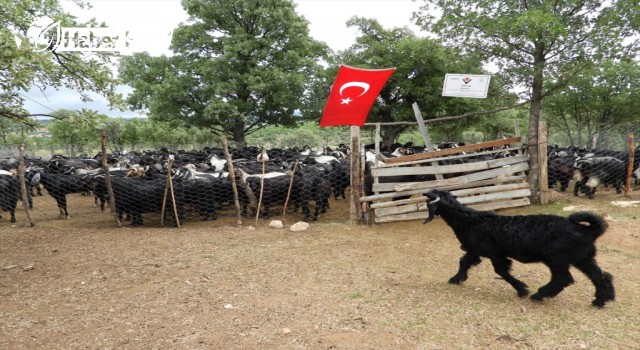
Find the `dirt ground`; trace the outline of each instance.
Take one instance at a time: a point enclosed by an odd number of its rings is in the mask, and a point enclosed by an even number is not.
[[[268,221],[263,220],[253,229],[254,219],[244,219],[244,226],[236,227],[234,214],[226,211],[218,221],[199,221],[191,216],[181,228],[163,228],[155,216],[145,215],[145,228],[117,227],[109,214],[94,209],[92,197],[69,195],[71,219],[60,220],[52,197],[35,197],[35,228],[28,227],[24,212],[18,213],[18,224],[11,225],[5,212],[0,222],[0,349],[461,349],[640,349],[640,207],[621,208],[610,204],[615,200],[640,200],[637,190],[629,199],[603,190],[592,200],[554,193],[551,205],[505,210],[500,214],[551,213],[569,215],[564,209],[589,209],[607,216],[610,228],[598,241],[600,266],[613,274],[618,299],[600,310],[590,305],[595,289],[583,275],[572,269],[576,282],[553,299],[538,303],[516,297],[515,291],[495,274],[487,260],[471,271],[469,279],[460,286],[446,283],[456,270],[461,251],[452,231],[438,218],[426,226],[419,221],[365,226],[349,223],[347,203],[332,201],[332,210],[304,232],[268,228]],[[548,281],[549,272],[542,264],[514,264],[514,273],[534,290]],[[288,213],[287,224],[293,224],[300,217]]]

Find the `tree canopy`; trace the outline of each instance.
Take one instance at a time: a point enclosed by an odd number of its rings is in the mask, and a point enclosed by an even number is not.
[[[549,98],[545,106],[545,118],[548,122],[549,129],[556,129],[558,133],[564,133],[567,144],[584,147],[593,144],[592,137],[602,131],[607,125],[627,123],[638,119],[638,110],[640,110],[640,64],[633,60],[606,60],[600,65],[584,71],[576,76],[565,90]],[[607,148],[602,143],[597,148]],[[598,142],[604,142],[604,138],[598,138]]]
[[[27,0],[18,2],[7,0],[0,0],[0,72],[0,117],[32,125],[36,123],[23,108],[24,100],[23,94],[32,87],[42,90],[49,89],[69,88],[79,92],[83,101],[89,101],[88,92],[95,92],[105,96],[115,104],[119,99],[115,91],[116,85],[110,66],[114,54],[110,52],[59,52],[55,50],[39,50],[28,40],[27,31],[36,19],[47,16],[54,21],[60,21],[63,27],[74,27],[82,25],[93,26],[100,25],[94,21],[82,24],[76,22],[74,17],[65,12],[56,0]],[[46,33],[53,40],[56,34]],[[77,1],[78,6],[84,6],[83,2]]]
[[[135,88],[128,101],[136,108],[146,108],[153,118],[206,128],[217,134],[231,136],[239,147],[243,146],[247,135],[267,125],[295,126],[299,120],[295,113],[303,108],[308,98],[308,87],[316,75],[319,68],[317,61],[326,53],[327,46],[309,37],[307,21],[296,13],[293,2],[289,0],[218,0],[214,1],[196,0],[183,0],[183,5],[190,17],[188,24],[184,24],[175,30],[172,43],[173,57],[151,57],[144,53],[123,59],[120,71],[123,81]]]
[[[433,32],[440,36],[446,44],[456,47],[463,53],[480,54],[487,62],[496,64],[504,76],[512,82],[514,87],[524,87],[524,95],[531,101],[529,112],[529,127],[527,135],[531,165],[529,177],[534,199],[538,199],[538,129],[543,99],[561,90],[576,75],[606,58],[617,59],[627,56],[636,57],[638,48],[638,12],[640,8],[636,0],[569,0],[560,2],[555,0],[523,1],[503,0],[491,1],[435,0],[424,0],[424,4],[416,15],[417,23],[425,29]],[[554,80],[555,84],[545,84],[546,79]],[[442,15],[437,18],[433,15],[439,11]]]

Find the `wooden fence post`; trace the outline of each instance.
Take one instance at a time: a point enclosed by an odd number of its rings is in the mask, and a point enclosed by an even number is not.
[[[545,121],[540,121],[538,129],[538,149],[539,171],[539,176],[538,180],[540,196],[539,194],[540,204],[545,205],[549,204],[549,198],[550,192],[548,184],[547,144],[547,126]]]
[[[628,161],[628,166],[626,175],[625,188],[624,197],[630,197],[631,187],[631,181],[633,172],[634,162],[634,134],[629,132],[627,141],[629,158]]]
[[[350,216],[351,221],[359,222],[361,215],[361,207],[359,199],[362,196],[361,191],[361,177],[362,167],[360,161],[360,128],[356,126],[350,126],[351,134],[351,187]]]
[[[236,221],[237,226],[242,226],[242,217],[241,213],[242,213],[240,205],[236,181],[235,170],[232,162],[232,158],[229,152],[227,139],[224,136],[222,139],[223,150],[225,157],[227,161],[227,165],[229,173],[229,177],[231,181],[231,184],[234,197],[234,203],[236,210],[237,223]]]
[[[430,152],[435,150],[431,142],[428,132],[427,128],[422,117],[421,112],[417,104],[415,101],[412,105],[414,112],[415,117],[417,121],[420,131],[422,135],[426,150]],[[437,180],[443,180],[443,174],[436,174],[435,176]],[[438,162],[434,162],[429,165],[436,167],[438,166]]]
[[[121,225],[116,208],[114,196],[112,186],[110,179],[110,175],[109,168],[107,160],[108,159],[106,151],[106,133],[103,131],[101,135],[101,140],[102,162],[102,166],[105,176],[105,184],[107,192],[109,199],[109,205],[111,213],[114,217],[117,224],[120,228]]]
[[[30,195],[27,190],[25,182],[25,174],[24,151],[24,142],[19,147],[19,165],[18,172],[23,205],[28,220],[31,227],[36,226],[32,218],[30,210],[30,199],[33,200],[28,196]]]

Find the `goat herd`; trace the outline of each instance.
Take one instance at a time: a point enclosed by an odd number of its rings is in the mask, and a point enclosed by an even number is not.
[[[606,150],[596,150],[590,151],[574,147],[561,148],[555,146],[549,147],[548,158],[548,180],[549,188],[553,188],[559,182],[561,192],[566,191],[571,180],[575,180],[573,195],[578,197],[581,192],[589,198],[593,200],[597,187],[601,184],[606,187],[612,186],[619,195],[625,183],[630,162],[630,156],[629,152]],[[640,146],[634,150],[633,155],[632,175],[637,183],[640,178]]]
[[[207,148],[200,151],[180,151],[173,153],[164,148],[158,150],[108,155],[109,175],[117,213],[120,218],[130,219],[132,226],[143,225],[142,213],[160,213],[165,208],[165,216],[175,223],[175,212],[180,222],[184,219],[186,210],[193,209],[201,219],[216,219],[219,211],[225,207],[234,205],[234,195],[225,158],[221,149]],[[249,147],[231,151],[238,196],[244,214],[249,215],[249,209],[257,210],[257,201],[261,199],[261,216],[268,219],[271,206],[283,203],[288,200],[294,210],[302,209],[305,221],[315,220],[329,209],[329,199],[332,193],[337,197],[346,198],[345,191],[349,184],[349,174],[348,149],[327,150],[325,155],[315,155],[308,149],[272,149],[267,152],[254,147]],[[92,194],[103,211],[108,200],[105,176],[101,163],[103,157],[100,153],[93,157],[67,157],[56,155],[46,161],[35,159],[26,159],[25,181],[28,188],[28,203],[33,207],[31,196],[42,195],[42,188],[55,199],[61,218],[69,218],[66,194],[77,193]],[[0,209],[11,213],[11,222],[16,222],[14,213],[18,200],[22,199],[17,172],[19,162],[15,159],[0,160]],[[169,159],[171,159],[172,195],[168,202],[166,195]],[[315,202],[315,209],[312,214],[308,202]]]
[[[143,225],[142,213],[160,213],[165,207],[165,214],[175,223],[175,212],[183,220],[186,208],[193,208],[201,219],[216,219],[219,211],[225,207],[234,205],[234,195],[225,158],[221,148],[206,148],[200,151],[180,151],[172,153],[164,149],[108,155],[109,172],[118,216],[131,220],[131,226]],[[330,209],[329,197],[346,199],[345,192],[350,183],[349,148],[341,144],[336,150],[328,149],[315,153],[307,146],[300,148],[262,150],[255,147],[231,150],[237,187],[238,200],[244,215],[254,214],[258,207],[262,208],[261,218],[269,218],[271,207],[289,202],[293,211],[301,208],[305,221],[316,220]],[[66,195],[73,193],[92,194],[103,211],[108,200],[105,176],[101,163],[103,157],[100,153],[93,157],[66,157],[56,154],[50,160],[26,159],[25,183],[30,188],[28,202],[33,207],[31,195],[42,195],[42,187],[56,202],[62,218],[69,218]],[[614,187],[620,194],[625,179],[629,157],[627,153],[611,151],[587,151],[572,147],[564,148],[550,147],[548,161],[549,188],[559,182],[561,191],[566,191],[571,180],[575,181],[573,192],[577,197],[581,192],[592,199],[599,184]],[[18,159],[0,159],[0,210],[10,212],[11,222],[15,222],[14,212],[21,195],[17,174]],[[168,160],[172,158],[173,200],[176,206],[166,205],[167,174]],[[392,157],[424,151],[419,148],[396,144],[386,156]],[[634,176],[639,177],[640,148],[636,148],[633,166]],[[367,162],[376,161],[367,151]],[[446,142],[440,148],[455,147]],[[310,207],[311,201],[315,206],[312,214]]]

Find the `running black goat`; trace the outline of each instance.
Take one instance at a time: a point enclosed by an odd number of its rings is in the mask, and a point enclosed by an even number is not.
[[[606,302],[616,299],[611,273],[602,271],[595,260],[596,252],[595,240],[604,233],[608,225],[600,216],[587,212],[579,212],[572,214],[567,218],[554,215],[536,215],[502,216],[494,213],[477,211],[462,204],[450,192],[434,189],[426,193],[429,215],[423,223],[428,223],[438,214],[453,230],[465,253],[460,260],[458,272],[448,282],[454,284],[460,284],[468,278],[468,269],[481,262],[481,257],[488,257],[491,261],[495,272],[516,289],[518,296],[523,297],[529,294],[528,286],[510,274],[512,259],[523,263],[542,262],[551,270],[551,280],[530,297],[533,301],[541,301],[545,298],[554,297],[575,281],[569,271],[571,265],[585,274],[595,286],[595,299],[591,304],[597,307],[603,307]]]

